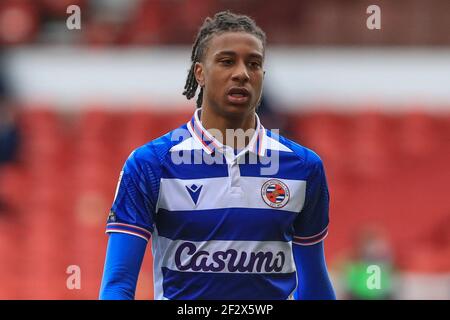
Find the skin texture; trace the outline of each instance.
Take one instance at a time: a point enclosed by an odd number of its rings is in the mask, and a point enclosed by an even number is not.
[[[264,75],[264,49],[262,41],[255,36],[245,32],[226,32],[214,36],[208,41],[206,49],[201,61],[196,63],[194,71],[197,82],[204,90],[201,118],[203,126],[207,129],[213,128],[222,132],[222,137],[225,137],[225,129],[232,129],[255,130],[255,110],[261,99]],[[231,87],[244,87],[249,91],[250,97],[247,104],[233,104],[227,99],[228,91]],[[238,148],[243,146],[237,146],[231,141],[221,141],[222,143]]]

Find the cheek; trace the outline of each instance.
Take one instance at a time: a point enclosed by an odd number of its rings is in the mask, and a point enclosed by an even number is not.
[[[262,90],[263,82],[263,78],[262,73],[257,75],[256,75],[254,79],[253,86],[256,91],[260,91]]]
[[[222,94],[222,91],[224,91],[227,83],[227,78],[225,74],[223,73],[211,73],[213,74],[209,74],[207,79],[206,80],[206,85],[208,86],[208,90],[211,91],[210,94],[216,96]]]

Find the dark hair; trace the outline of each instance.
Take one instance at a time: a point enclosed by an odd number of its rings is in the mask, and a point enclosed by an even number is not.
[[[227,10],[215,14],[213,18],[207,17],[198,32],[192,48],[191,59],[192,63],[185,85],[183,95],[185,95],[188,100],[195,96],[198,86],[194,73],[195,63],[201,61],[206,50],[206,45],[212,36],[226,32],[246,32],[255,36],[261,40],[265,49],[266,42],[266,35],[256,24],[254,20],[248,16],[235,14]],[[197,108],[201,107],[203,95],[203,88],[201,88],[197,100]]]

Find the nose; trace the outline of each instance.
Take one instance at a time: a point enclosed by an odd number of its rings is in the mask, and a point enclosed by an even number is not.
[[[246,82],[249,80],[249,76],[247,68],[245,64],[246,63],[240,63],[236,64],[236,67],[233,73],[232,80],[237,81],[241,83]]]

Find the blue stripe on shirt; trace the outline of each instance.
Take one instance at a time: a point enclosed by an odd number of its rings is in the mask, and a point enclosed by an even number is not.
[[[226,208],[222,209],[200,210],[174,211],[170,211],[163,209],[159,209],[156,219],[156,223],[159,235],[174,240],[180,239],[191,241],[226,240],[273,241],[283,241],[288,242],[292,240],[292,233],[289,227],[297,215],[296,213],[288,211],[265,209],[233,208]],[[172,221],[179,221],[176,224]]]
[[[295,283],[295,272],[291,273],[261,274],[247,274],[213,273],[179,272],[162,267],[164,282],[163,280],[164,295],[166,298],[176,300],[180,299],[185,300],[197,299],[208,300],[247,300],[251,299],[260,300],[287,300],[286,292],[293,292]]]

